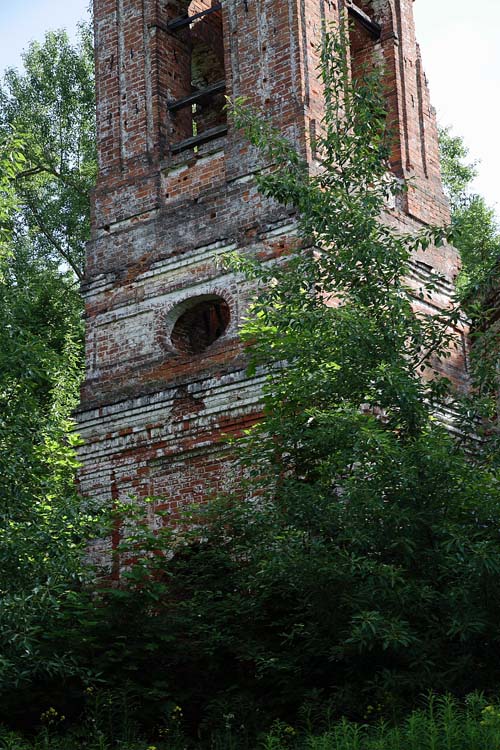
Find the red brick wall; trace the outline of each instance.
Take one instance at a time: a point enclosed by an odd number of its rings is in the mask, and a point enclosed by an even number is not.
[[[169,32],[166,24],[186,12],[187,0],[94,0],[96,36],[99,177],[93,200],[93,238],[88,249],[88,269],[84,290],[87,302],[87,372],[79,418],[83,438],[81,484],[83,491],[110,497],[112,475],[120,493],[165,494],[175,505],[182,497],[198,499],[210,482],[219,485],[228,471],[219,445],[224,432],[237,432],[258,415],[262,374],[248,379],[237,327],[252,292],[239,276],[224,271],[217,258],[234,249],[269,258],[297,244],[293,213],[258,194],[253,175],[263,165],[257,153],[230,124],[228,134],[194,149],[173,155],[172,146],[192,131],[192,112],[169,114],[166,103],[190,93],[192,41],[222,26],[224,67],[229,96],[242,96],[272,119],[316,168],[311,138],[321,125],[323,106],[318,71],[318,48],[325,23],[338,24],[343,0],[233,0],[224,0],[221,17],[214,13],[188,31]],[[406,232],[429,222],[445,223],[449,218],[439,172],[436,127],[414,34],[411,0],[371,0],[362,6],[382,27],[381,39],[376,42],[352,37],[354,69],[363,62],[386,64],[389,113],[397,134],[392,159],[393,170],[410,186],[404,204],[388,210],[387,219]],[[176,320],[192,298],[222,297],[231,315],[227,331],[203,352],[191,353],[177,350],[170,338]],[[449,305],[458,258],[450,247],[415,256],[411,282],[415,289],[433,269],[444,277],[430,308],[437,310]],[[464,347],[445,366],[448,374],[463,383]],[[209,0],[194,0],[190,13],[206,8]]]

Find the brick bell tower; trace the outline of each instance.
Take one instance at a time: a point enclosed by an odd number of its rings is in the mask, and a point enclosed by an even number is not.
[[[87,369],[78,419],[82,439],[80,490],[95,497],[162,495],[173,509],[180,502],[199,499],[208,488],[222,487],[232,468],[220,436],[239,431],[253,421],[259,412],[260,376],[248,377],[237,330],[251,291],[241,278],[222,270],[216,258],[233,249],[270,258],[296,242],[294,214],[262,197],[255,188],[254,174],[262,165],[261,158],[226,118],[224,95],[246,97],[250,105],[265,112],[315,165],[311,142],[323,115],[317,50],[325,23],[350,22],[350,48],[353,76],[366,60],[383,60],[388,78],[388,109],[396,134],[391,167],[410,186],[403,205],[388,210],[388,219],[407,231],[427,223],[447,223],[449,215],[441,184],[436,126],[416,41],[411,0],[369,0],[358,5],[345,0],[94,0],[96,43],[99,176],[93,199],[93,229],[84,288],[87,321],[86,352]],[[442,275],[438,293],[429,309],[448,305],[458,264],[453,248],[439,249],[414,258],[411,281],[415,284],[433,270]],[[458,380],[464,364],[460,350],[447,368]]]

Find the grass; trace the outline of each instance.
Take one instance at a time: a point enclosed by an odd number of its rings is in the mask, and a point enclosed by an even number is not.
[[[355,723],[344,720],[333,723],[326,732],[316,735],[309,733],[305,734],[282,722],[276,722],[269,733],[250,744],[227,732],[216,737],[202,747],[207,750],[500,750],[500,704],[489,703],[479,695],[473,694],[462,705],[450,697],[431,697],[423,708],[412,712],[406,719],[396,726],[390,726],[382,721],[373,725]],[[203,750],[200,745],[192,744],[178,732],[164,728],[156,740],[122,736],[120,741],[96,726],[90,718],[84,723],[67,732],[46,727],[34,738],[28,739],[5,729],[0,729],[0,750]]]

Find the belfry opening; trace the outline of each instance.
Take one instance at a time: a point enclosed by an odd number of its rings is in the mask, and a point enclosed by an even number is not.
[[[170,10],[171,19],[168,24],[168,44],[172,45],[176,67],[169,74],[169,95],[168,108],[171,120],[172,140],[172,152],[176,153],[196,146],[224,134],[227,130],[227,117],[225,107],[226,77],[224,58],[224,43],[222,9],[221,3],[216,0],[187,0],[182,3],[171,3]]]

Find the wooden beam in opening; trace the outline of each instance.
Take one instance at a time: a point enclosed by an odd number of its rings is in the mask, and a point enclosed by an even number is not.
[[[380,24],[373,20],[360,8],[352,2],[346,3],[349,15],[368,31],[375,40],[380,39],[382,28]]]
[[[217,3],[217,4],[206,10],[193,15],[194,16],[184,16],[177,18],[173,20],[167,24],[167,29],[170,31],[175,31],[186,26],[191,25],[195,21],[199,19],[209,15],[221,9],[222,7],[222,3]]]
[[[225,80],[221,80],[203,89],[198,90],[187,96],[177,100],[169,101],[167,105],[169,111],[174,112],[203,100],[226,90],[226,84]]]
[[[228,125],[222,125],[207,130],[197,135],[172,145],[171,150],[173,154],[176,154],[194,147],[199,146],[211,140],[213,140],[227,133],[228,129]]]

